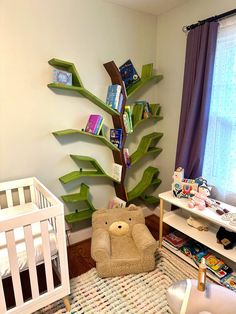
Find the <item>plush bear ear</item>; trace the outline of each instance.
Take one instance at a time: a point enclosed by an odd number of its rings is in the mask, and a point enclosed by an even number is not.
[[[127,208],[128,211],[138,211],[139,207],[135,206],[137,205],[132,204],[128,206],[130,207]]]

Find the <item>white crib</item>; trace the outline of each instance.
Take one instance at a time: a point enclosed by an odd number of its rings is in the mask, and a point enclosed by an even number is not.
[[[65,297],[70,293],[67,256],[65,233],[64,214],[63,204],[40,182],[35,178],[28,178],[19,180],[0,183],[0,314],[31,313],[61,298]],[[3,281],[11,275],[15,304],[9,308],[6,303]],[[31,292],[31,297],[25,301],[23,294],[20,273],[27,269],[29,273],[29,284]],[[37,274],[37,265],[44,263],[46,282],[46,291],[39,291],[39,283],[40,279]],[[54,287],[53,270],[60,279],[58,284]]]

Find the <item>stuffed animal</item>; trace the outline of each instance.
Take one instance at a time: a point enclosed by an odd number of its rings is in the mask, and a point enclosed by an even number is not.
[[[188,203],[189,208],[196,208],[200,210],[204,210],[206,207],[207,206],[211,206],[211,201],[208,197],[210,194],[210,189],[209,187],[205,185],[200,185],[197,193],[197,191],[192,191],[192,192],[194,195],[190,200]]]
[[[201,219],[197,219],[190,216],[187,220],[188,225],[189,225],[199,230],[200,231],[208,231],[208,227],[205,220]]]
[[[232,249],[236,244],[236,233],[234,232],[229,231],[224,228],[225,227],[220,227],[216,234],[217,242],[223,244],[224,248],[224,249],[229,250],[227,249]]]
[[[158,245],[145,224],[145,220],[142,208],[132,205],[128,206],[130,207],[123,208],[101,209],[94,211],[92,218],[92,226],[93,232],[92,237],[91,254],[96,263],[96,267],[98,276],[103,277],[121,276],[127,274],[150,271],[155,268],[155,258],[154,254]]]

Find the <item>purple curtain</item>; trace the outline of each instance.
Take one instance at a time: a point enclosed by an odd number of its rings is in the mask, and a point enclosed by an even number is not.
[[[185,178],[195,178],[202,175],[203,159],[205,148],[209,111],[214,63],[218,26],[218,22],[210,22],[195,28],[189,31],[187,40],[185,66],[183,87],[182,100],[177,147],[175,168],[180,167],[185,168]]]

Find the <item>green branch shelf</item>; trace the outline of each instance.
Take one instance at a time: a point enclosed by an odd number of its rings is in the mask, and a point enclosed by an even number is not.
[[[82,130],[72,129],[61,130],[53,132],[54,136],[58,137],[84,135],[98,140],[112,151],[114,162],[122,165],[122,173],[121,180],[119,183],[106,173],[98,162],[93,157],[78,155],[69,155],[78,164],[79,170],[71,172],[60,177],[59,180],[64,184],[86,177],[106,177],[113,181],[115,191],[117,196],[127,202],[132,201],[137,198],[142,199],[145,203],[152,204],[158,203],[158,199],[151,195],[146,194],[149,186],[156,187],[162,182],[158,177],[159,173],[158,169],[153,167],[149,167],[144,171],[142,179],[131,191],[127,193],[124,184],[125,179],[127,172],[123,151],[127,137],[123,120],[124,107],[129,99],[133,98],[136,93],[151,82],[157,83],[164,78],[162,75],[153,75],[153,64],[147,64],[142,67],[141,79],[136,83],[126,90],[118,68],[113,61],[103,64],[111,79],[112,84],[119,84],[122,88],[123,98],[122,109],[120,113],[108,106],[104,101],[100,99],[85,88],[74,64],[72,63],[54,58],[49,60],[49,64],[55,68],[64,70],[72,74],[72,86],[55,83],[47,84],[50,89],[59,89],[71,92],[75,92],[83,96],[106,112],[111,115],[114,127],[123,129],[122,149],[119,149],[107,139],[102,128],[99,135],[91,134]],[[77,209],[72,213],[65,216],[67,223],[72,224],[85,219],[89,219],[95,209],[92,203],[89,193],[89,188],[85,183],[81,183],[80,188],[80,192],[61,196],[62,200],[68,204],[78,204],[83,202],[86,205],[84,209]],[[146,155],[149,154],[157,155],[161,153],[162,149],[155,146],[163,135],[162,133],[154,132],[143,137],[140,142],[136,150],[131,156],[131,165],[133,165]],[[134,104],[132,114],[133,129],[136,129],[138,125],[148,120],[156,122],[164,118],[160,115],[161,107],[159,104],[150,104],[152,114],[150,118],[143,119],[144,106],[139,104]],[[86,170],[80,167],[80,162],[86,162],[92,169]]]

